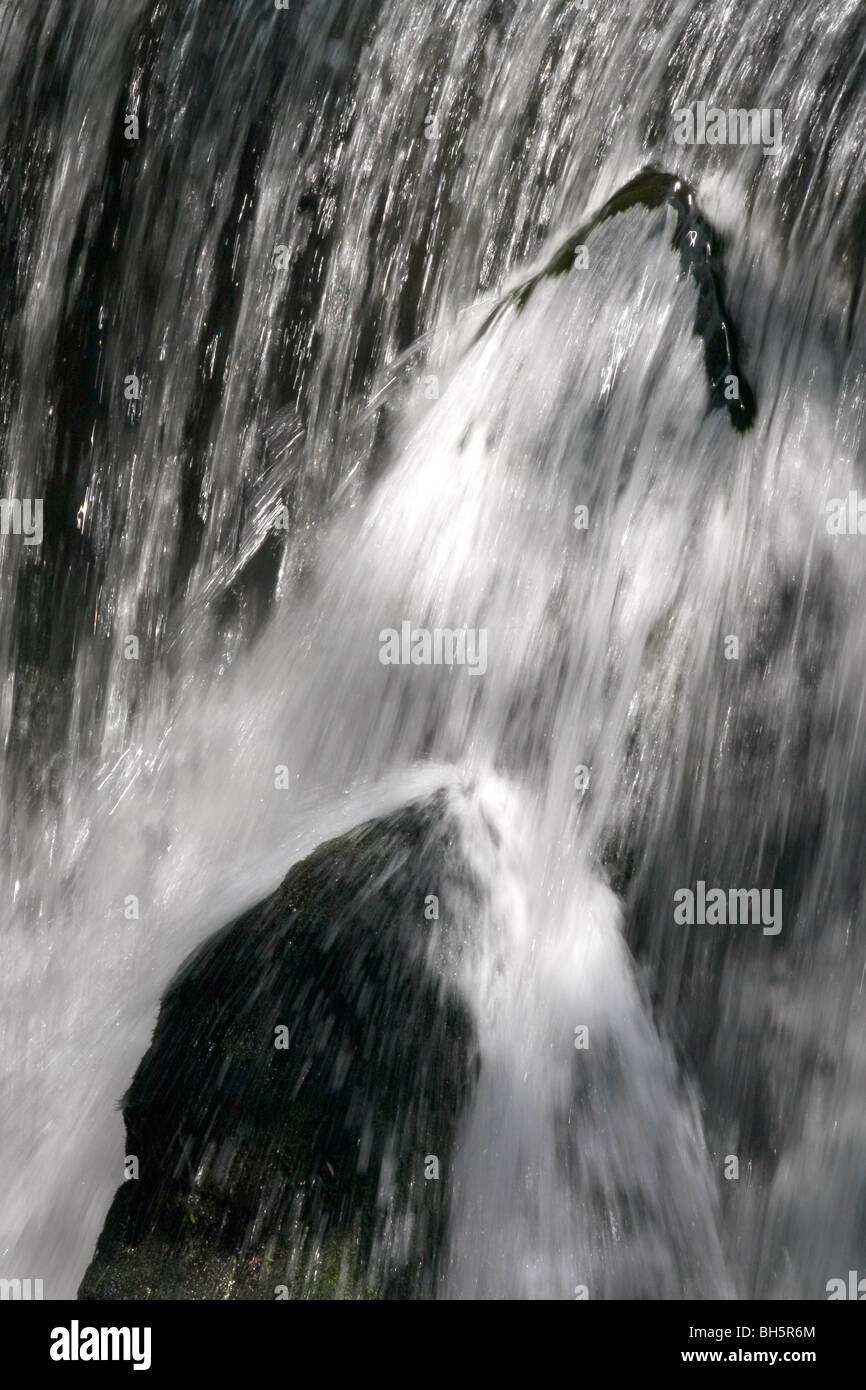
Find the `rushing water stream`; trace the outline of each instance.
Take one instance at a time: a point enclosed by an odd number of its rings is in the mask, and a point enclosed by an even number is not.
[[[44,1278],[46,1297],[74,1296],[123,1166],[119,1099],[148,1043],[161,992],[190,948],[281,880],[289,865],[326,838],[438,786],[475,789],[465,835],[495,904],[460,958],[460,987],[477,1021],[482,1069],[457,1140],[443,1298],[646,1297],[822,1298],[827,1280],[866,1265],[863,829],[866,540],[828,527],[828,502],[865,488],[866,8],[861,0],[706,4],[690,0],[296,0],[285,11],[261,0],[8,0],[0,13],[0,414],[5,498],[44,499],[42,544],[1,536],[0,725],[2,729],[0,1275]],[[681,274],[670,207],[631,207],[590,232],[583,263],[488,320],[491,308],[648,163],[688,180],[725,244],[726,300],[758,406],[754,428],[740,433],[709,403],[692,277]],[[781,891],[781,930],[675,921],[673,895],[697,886]],[[778,146],[677,143],[674,112],[699,103],[782,112]],[[383,633],[403,626],[484,634],[463,666],[382,664]]]

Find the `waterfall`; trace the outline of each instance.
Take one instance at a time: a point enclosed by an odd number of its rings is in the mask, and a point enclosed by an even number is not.
[[[857,513],[866,427],[866,339],[861,315],[866,216],[866,8],[857,0],[706,6],[687,0],[304,0],[284,10],[262,0],[48,0],[8,5],[0,23],[0,424],[4,498],[43,503],[41,544],[3,526],[0,626],[0,926],[4,963],[0,1017],[0,1274],[44,1279],[47,1298],[73,1297],[123,1168],[120,1098],[148,1043],[162,992],[189,950],[264,894],[322,840],[442,786],[475,789],[465,835],[492,902],[453,968],[478,1030],[479,1080],[457,1132],[442,1298],[822,1298],[827,1281],[866,1261],[861,1179],[866,1128],[865,927],[860,891],[866,586]],[[650,164],[689,182],[724,254],[726,306],[758,407],[752,428],[739,432],[709,398],[693,275],[672,249],[678,217],[670,205],[628,207],[596,226],[592,216]],[[677,921],[675,895],[698,887],[782,892],[782,928]],[[782,113],[779,143],[678,142],[674,113],[699,104]],[[586,227],[585,255],[520,301],[502,297],[547,266],[575,227]]]

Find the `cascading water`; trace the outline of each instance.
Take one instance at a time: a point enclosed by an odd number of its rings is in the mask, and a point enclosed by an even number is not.
[[[109,3],[9,4],[0,20],[3,497],[45,499],[42,545],[2,536],[3,958],[0,1274],[43,1278],[48,1298],[74,1295],[121,1172],[124,1136],[116,1105],[148,1043],[160,996],[187,951],[279,882],[289,865],[329,837],[442,786],[473,791],[464,840],[490,902],[452,967],[478,1033],[479,1077],[456,1136],[442,1298],[823,1297],[826,1281],[866,1261],[863,987],[866,953],[858,871],[863,785],[863,538],[830,533],[826,504],[857,489],[866,424],[862,319],[866,21],[863,3],[706,7],[688,0],[630,6],[585,0],[309,0],[286,11],[245,0]],[[586,261],[484,324],[502,289],[544,264],[564,237],[650,161],[688,180],[726,241],[727,295],[759,406],[753,430],[740,434],[708,403],[693,284],[679,273],[671,208],[630,207],[588,236]],[[782,111],[780,147],[675,144],[674,111],[702,102]],[[782,891],[782,930],[677,923],[673,895],[697,885]],[[475,657],[455,666],[382,663],[383,632],[469,628]]]

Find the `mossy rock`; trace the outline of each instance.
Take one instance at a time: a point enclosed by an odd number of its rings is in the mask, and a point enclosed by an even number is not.
[[[434,1154],[445,1176],[457,1124],[478,1069],[473,1027],[455,983],[459,954],[483,903],[483,890],[461,847],[461,827],[451,793],[444,793],[326,844],[292,869],[277,892],[209,939],[184,965],[163,999],[152,1043],[124,1100],[128,1153],[138,1159],[139,1175],[119,1188],[78,1295],[80,1299],[397,1298],[429,1297],[435,1291],[447,1217],[448,1182],[425,1179],[425,1158]],[[439,919],[426,920],[425,899],[434,893],[439,901]]]

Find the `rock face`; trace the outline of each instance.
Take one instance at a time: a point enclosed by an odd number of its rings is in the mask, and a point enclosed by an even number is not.
[[[187,961],[163,999],[153,1039],[124,1100],[128,1155],[138,1159],[138,1174],[118,1189],[78,1298],[428,1298],[436,1289],[449,1183],[432,1178],[435,1157],[445,1176],[455,1127],[476,1072],[472,1024],[454,982],[455,966],[482,891],[459,847],[459,828],[449,796],[444,793],[326,844],[293,868],[275,893],[211,938]],[[438,897],[439,920],[424,915],[429,894]]]

